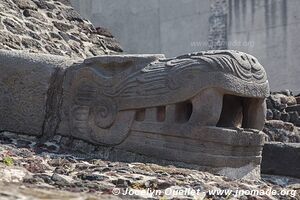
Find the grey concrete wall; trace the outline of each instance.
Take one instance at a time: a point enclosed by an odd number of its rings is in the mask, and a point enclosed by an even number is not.
[[[207,41],[209,32],[209,20],[210,0],[122,0],[71,0],[73,6],[85,17],[92,21],[95,26],[101,26],[109,29],[112,33],[120,42],[126,53],[163,53],[169,56],[174,56],[189,52],[208,49],[207,45],[193,45],[192,42]]]
[[[232,0],[228,0],[228,21],[227,25],[228,35],[228,48],[235,49],[247,52],[256,56],[266,69],[272,90],[278,90],[288,88],[296,93],[300,93],[300,68],[299,64],[300,60],[300,11],[300,0],[267,0],[263,1],[259,0],[248,0],[244,1]]]
[[[85,17],[91,20],[97,26],[107,27],[119,41],[127,53],[163,53],[167,56],[174,56],[189,52],[207,50],[212,46],[240,50],[252,54],[257,57],[267,70],[272,90],[291,89],[296,93],[300,93],[300,68],[299,64],[300,60],[300,23],[300,0],[71,0],[74,7]],[[225,45],[220,44],[210,45],[211,40],[215,43],[220,43],[225,42]],[[220,33],[224,30],[224,34]],[[225,15],[226,20],[223,19]]]

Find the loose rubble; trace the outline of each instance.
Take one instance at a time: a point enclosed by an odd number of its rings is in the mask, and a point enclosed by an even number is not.
[[[284,189],[296,192],[291,196],[282,196],[278,195],[273,197],[267,195],[263,196],[252,195],[242,195],[237,199],[300,199],[300,180],[286,177],[263,175],[261,180],[232,180],[225,177],[215,175],[197,170],[148,163],[126,162],[113,161],[109,159],[99,159],[99,157],[105,157],[102,151],[91,145],[83,142],[79,145],[77,140],[72,143],[72,139],[57,137],[40,145],[38,138],[5,132],[0,134],[0,199],[12,199],[16,198],[33,199],[38,199],[42,196],[47,196],[56,197],[60,199],[95,199],[99,198],[103,199],[107,198],[112,199],[124,198],[129,199],[140,199],[152,196],[145,191],[162,191],[160,195],[150,197],[154,199],[235,199],[234,194],[229,195],[211,195],[207,193],[210,190],[219,190],[223,189],[235,191],[238,190],[275,190],[279,192]],[[179,191],[191,189],[202,191],[198,194],[193,196],[182,195],[172,196],[164,194],[167,191]],[[124,192],[129,189],[136,195],[114,196],[115,191]],[[61,145],[63,141],[67,142],[70,144]],[[78,149],[74,148],[74,144],[78,144]],[[84,153],[80,146],[85,148]],[[68,147],[73,151],[67,151]]]

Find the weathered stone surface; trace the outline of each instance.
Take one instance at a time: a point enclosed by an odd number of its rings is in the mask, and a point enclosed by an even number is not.
[[[7,18],[3,20],[3,23],[8,31],[9,31],[16,34],[21,34],[25,32],[24,27],[23,29],[22,25],[18,22]]]
[[[267,136],[267,141],[271,141],[290,142],[294,142],[292,143],[300,142],[300,132],[299,132],[297,127],[293,124],[288,122],[284,122],[280,120],[270,120],[265,123],[265,125],[263,131]]]
[[[70,30],[70,29],[74,28],[74,26],[66,24],[66,23],[57,22],[53,22],[54,25],[58,30],[63,31],[65,32]]]
[[[275,143],[267,143],[264,145],[263,152],[263,156],[262,163],[261,167],[262,173],[269,174],[283,175],[286,176],[296,177],[300,178],[300,143],[279,143],[273,142]]]
[[[14,4],[15,2],[17,6],[18,5],[19,8],[24,9],[31,9],[36,10],[37,8],[36,4],[35,4],[30,0],[13,0]]]
[[[46,113],[46,109],[47,93],[50,87],[50,81],[58,67],[63,67],[65,59],[62,57],[47,56],[43,55],[27,54],[23,52],[10,52],[0,50],[0,57],[1,59],[0,68],[0,127],[1,131],[6,130],[35,135],[41,135],[43,130],[43,125]]]
[[[263,142],[263,134],[259,133],[263,126],[266,113],[264,99],[268,94],[268,85],[263,69],[253,57],[253,63],[246,62],[246,54],[227,51],[215,51],[182,56],[172,59],[164,59],[160,56],[105,56],[88,59],[74,67],[69,68],[66,73],[66,81],[64,85],[64,100],[62,108],[62,120],[57,133],[64,135],[71,133],[73,137],[85,140],[98,145],[107,145],[150,156],[220,169],[226,167],[231,169],[240,168],[241,174],[233,174],[239,177],[243,176],[256,168],[260,161],[260,153]],[[245,75],[235,74],[231,67],[239,68],[242,64]],[[261,76],[256,76],[249,71],[254,66]],[[228,59],[235,64],[229,66],[220,61]],[[230,170],[223,170],[227,175]],[[242,168],[251,164],[250,168]],[[242,108],[244,117],[241,117]]]
[[[24,16],[27,17],[32,17],[37,19],[43,22],[46,22],[47,21],[43,15],[36,11],[31,10],[29,9],[25,9],[23,13]]]
[[[299,137],[300,137],[299,132],[300,121],[299,110],[299,104],[297,101],[298,96],[292,96],[292,92],[288,90],[285,91],[273,93],[268,97],[266,101],[267,105],[267,115],[266,119],[272,121],[267,121],[265,125],[264,131],[267,135],[267,141],[288,142],[300,142]],[[281,128],[274,127],[272,120],[280,120],[286,123],[291,123],[296,127],[291,131],[287,131]]]
[[[116,54],[123,51],[120,45],[114,37],[105,29],[96,29],[90,22],[79,15],[71,6],[68,0],[55,1],[53,0],[2,0],[0,3],[0,10],[1,14],[0,19],[0,49],[11,50],[22,50],[28,52],[51,54],[71,57],[75,59],[107,54]],[[63,37],[60,32],[64,33]]]

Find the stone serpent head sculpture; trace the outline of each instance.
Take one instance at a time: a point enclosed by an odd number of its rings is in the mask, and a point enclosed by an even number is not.
[[[239,169],[243,175],[258,169],[260,164],[263,141],[262,129],[264,124],[266,107],[265,100],[269,93],[269,87],[265,71],[256,58],[245,53],[234,51],[208,51],[185,55],[174,58],[167,59],[162,55],[123,55],[101,56],[90,58],[83,61],[72,62],[59,57],[44,56],[40,55],[4,52],[0,54],[2,60],[7,60],[1,63],[0,97],[2,102],[7,99],[5,104],[1,103],[1,119],[7,118],[0,123],[1,130],[13,131],[37,135],[52,135],[56,134],[78,138],[97,145],[113,147],[127,151],[171,161],[187,163],[217,170],[217,172],[228,174],[226,170]],[[14,84],[8,74],[4,75],[5,71],[18,73],[20,83]],[[28,90],[24,95],[22,89]],[[30,107],[21,108],[26,105]]]

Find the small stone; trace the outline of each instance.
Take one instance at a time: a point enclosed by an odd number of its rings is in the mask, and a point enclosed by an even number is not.
[[[70,177],[62,175],[60,175],[56,173],[54,173],[51,178],[56,184],[62,186],[66,186],[71,185],[69,184],[73,181],[72,180]]]
[[[279,92],[282,94],[288,96],[292,96],[293,94],[291,90],[286,89]]]
[[[77,42],[82,43],[82,41],[80,40],[81,39],[75,36],[77,34],[75,33],[71,33],[69,36],[69,38]]]
[[[70,0],[55,0],[53,1],[57,1],[68,6],[71,6]]]
[[[292,123],[286,122],[285,121],[284,126],[283,128],[288,131],[293,132],[294,130],[294,125]]]
[[[293,96],[287,96],[287,105],[290,106],[298,104],[297,103],[297,101],[295,97]]]
[[[58,166],[58,168],[57,166],[53,172],[54,172],[54,173],[66,175],[68,172],[69,171],[62,166]]]
[[[65,31],[64,32],[68,31],[73,28],[75,27],[73,25],[69,25],[64,23],[54,21],[53,23],[56,28],[61,31]]]
[[[102,41],[104,45],[104,46],[111,50],[118,52],[123,52],[122,48],[118,42],[113,38],[106,38],[100,41]]]
[[[83,180],[94,181],[102,181],[106,179],[106,177],[100,174],[96,173],[90,173],[88,174],[84,174],[79,177]]]
[[[40,28],[37,26],[31,23],[27,22],[25,22],[26,27],[33,31],[38,32],[36,31],[40,31]]]
[[[49,45],[46,45],[45,48],[50,54],[59,55],[63,55],[63,53],[57,49],[54,48]]]
[[[92,165],[85,163],[80,163],[76,164],[75,168],[76,166],[76,169],[83,170],[87,169]]]
[[[281,118],[279,118],[283,121],[288,122],[290,119],[290,117],[288,113],[281,113]]]
[[[59,31],[60,36],[61,36],[67,43],[70,39],[69,35],[63,32]]]
[[[41,9],[53,10],[55,7],[55,5],[45,1],[46,0],[33,0],[36,5]]]
[[[48,8],[45,0],[33,0],[33,2],[39,7],[37,8],[43,9],[47,9]]]
[[[55,5],[51,3],[47,3],[47,5],[48,9],[52,10],[56,8],[56,6]]]
[[[47,21],[43,15],[36,11],[30,10],[31,9],[26,9],[23,11],[23,15],[26,17],[32,17],[37,19],[43,22],[46,22]]]
[[[17,22],[14,20],[6,18],[6,19],[3,20],[3,23],[8,31],[9,31],[16,34],[20,34],[25,33],[25,29]]]
[[[35,184],[40,183],[44,183],[44,179],[38,176],[34,175],[35,176],[30,176],[26,177],[23,179],[23,183]]]
[[[97,172],[104,172],[102,173],[107,172],[111,171],[112,170],[108,167],[98,167],[96,168],[92,171]]]
[[[21,49],[21,40],[18,36],[10,34],[7,32],[0,32],[0,43],[9,47],[13,49],[17,49],[17,50]]]
[[[15,4],[17,4],[18,7],[22,9],[28,9],[37,10],[37,5],[35,4],[30,0],[13,0]]]
[[[269,96],[266,100],[267,108],[270,109],[274,109],[272,102],[272,101]]]
[[[73,9],[68,9],[64,11],[62,12],[64,13],[62,13],[65,18],[71,21],[76,21],[83,22],[84,20],[85,19],[81,17],[79,13],[72,8]]]
[[[54,30],[54,26],[51,26],[51,24],[46,22],[43,22],[35,18],[31,17],[27,19],[44,31],[52,31]]]
[[[54,39],[62,40],[62,37],[56,33],[54,32],[50,32],[50,37]]]
[[[41,44],[37,41],[33,39],[27,38],[23,38],[22,40],[22,44],[23,44],[25,48],[34,48],[41,49]]]
[[[50,166],[57,167],[65,165],[70,165],[70,163],[67,159],[59,158],[56,158],[49,160],[48,163]]]
[[[49,18],[53,18],[54,16],[51,12],[47,12],[46,14]]]
[[[271,109],[267,109],[266,118],[268,120],[272,120],[273,118],[273,113]]]
[[[266,122],[266,124],[271,126],[272,127],[279,129],[282,129],[284,125],[284,122],[280,120],[270,120]]]
[[[28,35],[29,33],[29,37],[30,35],[33,39],[40,40],[41,40],[41,37],[37,34],[33,32],[29,31]]]
[[[280,120],[281,118],[281,112],[279,110],[275,109],[272,110],[273,115],[273,119],[276,120]]]
[[[116,187],[126,188],[131,185],[131,181],[127,179],[120,178],[116,180],[113,180],[112,182],[115,186],[116,184]]]
[[[298,112],[294,111],[290,112],[288,112],[290,116],[290,122],[294,123],[298,121],[299,116]]]
[[[37,160],[33,160],[35,161],[28,162],[25,166],[25,167],[29,172],[34,173],[44,173],[47,168],[44,164],[41,164],[43,163]]]
[[[97,27],[94,29],[96,29],[95,33],[101,35],[108,37],[113,38],[113,36],[109,30],[105,28],[101,27]]]

